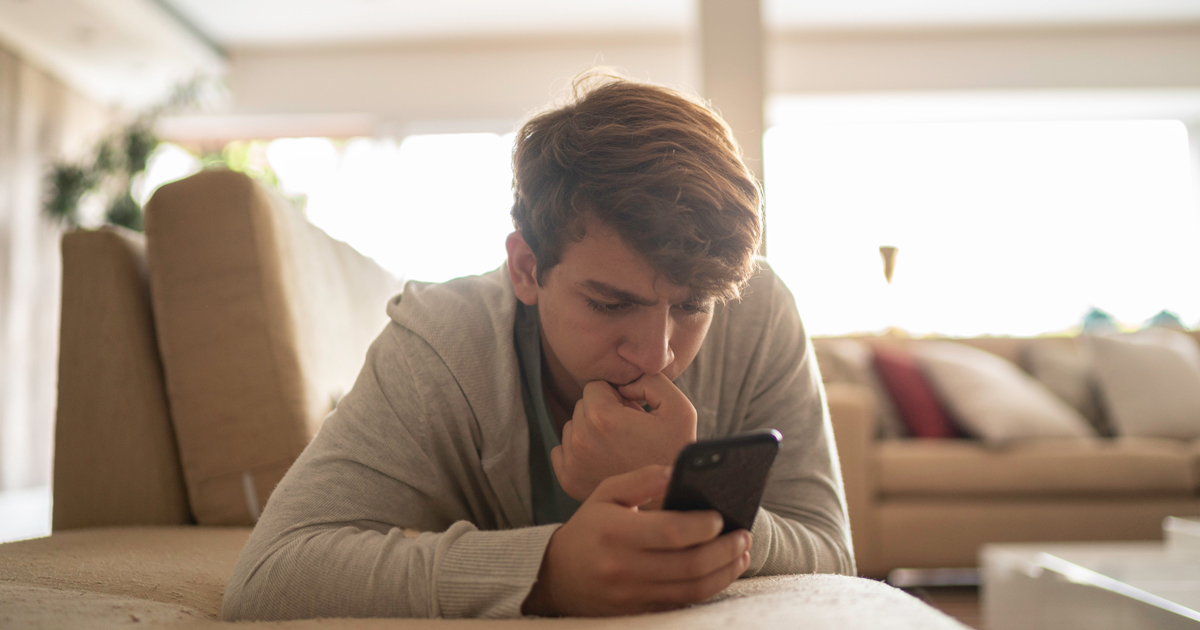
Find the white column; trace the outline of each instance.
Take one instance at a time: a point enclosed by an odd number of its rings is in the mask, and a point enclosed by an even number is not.
[[[763,178],[762,157],[762,136],[764,132],[764,109],[765,85],[763,31],[760,0],[698,0],[699,31],[700,91],[720,112],[730,126],[743,150],[746,163],[759,179]]]
[[[1190,161],[1190,168],[1192,183],[1194,210],[1200,214],[1200,119],[1184,120],[1187,129]]]

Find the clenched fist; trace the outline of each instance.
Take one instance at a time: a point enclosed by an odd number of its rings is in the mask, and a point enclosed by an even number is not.
[[[552,449],[551,459],[558,481],[567,494],[579,501],[585,501],[603,480],[653,464],[672,465],[680,449],[696,440],[697,413],[688,398],[662,373],[645,376],[618,389],[603,381],[588,383],[575,407],[572,419],[563,426],[562,445]],[[647,413],[639,403],[643,403],[650,409]]]

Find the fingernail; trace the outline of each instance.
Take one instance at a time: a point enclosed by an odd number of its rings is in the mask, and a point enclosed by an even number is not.
[[[752,543],[751,538],[749,534],[742,535],[741,546],[741,550],[744,552],[748,551]]]
[[[663,471],[663,475],[664,477],[669,479],[672,475],[673,469],[673,467],[669,466],[667,466],[662,469]]]

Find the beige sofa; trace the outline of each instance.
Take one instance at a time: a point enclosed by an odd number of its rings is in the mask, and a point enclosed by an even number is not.
[[[255,518],[276,483],[356,376],[367,346],[385,323],[384,304],[399,285],[377,265],[306,223],[301,213],[261,186],[239,174],[213,170],[161,188],[147,206],[146,237],[113,229],[67,234],[63,240],[64,282],[52,536],[0,545],[0,627],[217,626],[223,589]],[[711,628],[780,626],[820,628],[962,628],[958,623],[897,589],[862,578],[812,575],[742,580],[710,602],[680,611],[611,620],[518,620],[487,622],[482,626]],[[480,623],[457,621],[314,620],[275,624],[294,627],[480,627]]]
[[[975,567],[980,546],[990,542],[1143,540],[1162,539],[1161,521],[1168,515],[1200,515],[1200,444],[1157,438],[1034,439],[994,449],[972,439],[876,439],[875,408],[879,402],[872,388],[841,383],[826,383],[841,458],[858,567],[861,575],[883,577],[896,568]],[[991,352],[1018,364],[1030,344],[1074,345],[1075,340],[1059,337],[1039,338],[982,338],[953,340]],[[931,340],[857,339],[861,343],[926,343]],[[834,339],[816,339],[816,345],[838,342]]]

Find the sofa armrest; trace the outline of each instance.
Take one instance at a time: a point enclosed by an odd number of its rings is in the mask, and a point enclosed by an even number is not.
[[[170,418],[155,333],[147,275],[144,237],[118,228],[70,231],[62,237],[62,284],[54,470],[52,530],[56,532],[69,529],[139,525],[178,525],[192,522],[178,451]]]
[[[875,415],[877,402],[872,391],[868,387],[841,383],[826,384],[826,395],[843,478],[857,564],[861,573],[867,573],[872,565],[874,521],[873,506],[875,493],[874,456]]]

